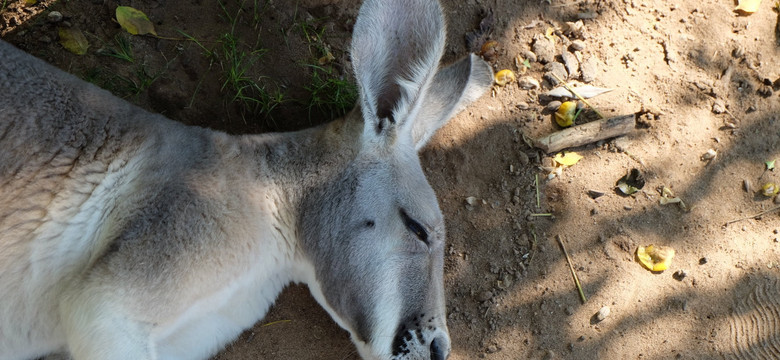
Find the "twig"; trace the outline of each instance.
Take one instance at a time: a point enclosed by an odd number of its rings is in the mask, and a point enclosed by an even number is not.
[[[533,213],[528,216],[535,217],[551,217],[554,215],[551,213]]]
[[[587,299],[582,288],[579,280],[577,276],[570,257],[566,249],[563,241],[560,235],[556,235],[556,238],[561,247],[562,250],[565,256],[571,272],[579,293],[582,304],[586,303]]]
[[[589,103],[588,102],[585,98],[580,95],[571,87],[563,80],[554,73],[550,73],[569,91],[594,111],[601,119],[606,118],[603,114],[599,112],[596,108]]]
[[[539,181],[538,174],[535,174],[535,181],[536,197],[536,201],[537,209],[540,209],[540,200]]]
[[[280,320],[276,321],[264,324],[260,327],[265,327],[275,325],[282,323],[288,323],[292,321],[290,320]]]
[[[729,221],[724,224],[724,226],[727,226],[733,223],[749,219],[753,219],[760,216],[779,210],[780,210],[780,206],[779,206],[766,210],[754,215],[736,219],[734,220]]]

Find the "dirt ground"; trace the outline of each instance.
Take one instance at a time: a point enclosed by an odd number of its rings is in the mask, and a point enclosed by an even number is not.
[[[443,128],[420,155],[430,182],[437,193],[447,222],[448,240],[445,269],[449,325],[453,342],[452,359],[643,359],[780,358],[780,213],[777,202],[759,193],[765,182],[780,182],[780,170],[768,171],[765,162],[780,158],[780,27],[774,1],[764,0],[755,15],[736,15],[733,1],[595,0],[573,1],[445,0],[443,4],[449,27],[446,62],[468,53],[464,35],[476,29],[487,12],[494,13],[490,38],[499,44],[490,60],[496,70],[507,68],[541,83],[541,89],[524,90],[515,82],[484,96]],[[0,37],[62,68],[105,87],[132,102],[185,123],[239,133],[292,130],[325,121],[334,111],[311,106],[312,68],[327,48],[333,55],[331,77],[350,80],[349,43],[358,5],[350,1],[326,0],[224,2],[155,0],[40,1],[34,5],[8,0],[0,14]],[[606,116],[637,114],[638,126],[626,136],[573,149],[585,158],[550,179],[551,156],[530,146],[528,141],[558,130],[542,94],[553,86],[544,77],[546,61],[561,62],[564,50],[588,65],[570,68],[569,81],[590,80],[591,85],[615,89],[589,101]],[[338,327],[300,285],[285,290],[267,317],[225,349],[214,359],[358,359],[347,333]],[[224,88],[226,65],[205,52],[218,47],[232,28],[242,44],[266,51],[248,70],[259,82],[284,94],[287,100],[266,115],[233,100]],[[134,62],[101,55],[122,31],[113,18],[116,5],[129,5],[147,13],[163,38],[127,36],[134,55]],[[669,270],[653,273],[640,266],[635,257],[637,247],[651,244],[671,246],[677,251]],[[58,31],[62,27],[79,28],[91,45],[83,57],[70,53],[59,44]],[[632,196],[622,196],[615,188],[616,181],[636,167],[644,176],[647,185]],[[588,301],[582,304],[557,237],[564,240]],[[670,188],[687,206],[659,205],[662,187]],[[611,311],[601,322],[595,314],[605,306]],[[761,216],[725,223],[776,208]],[[537,59],[522,65],[533,50]],[[717,156],[703,161],[710,149]],[[582,19],[582,27],[566,25]],[[199,41],[186,41],[183,33]]]

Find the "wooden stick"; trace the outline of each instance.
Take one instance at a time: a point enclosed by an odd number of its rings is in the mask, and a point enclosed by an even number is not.
[[[556,238],[561,247],[562,251],[563,251],[576,285],[580,296],[580,298],[583,304],[586,303],[587,299],[582,288],[577,276],[570,257],[566,249],[563,241],[560,235],[556,235]]]
[[[535,140],[534,145],[547,153],[556,152],[566,148],[579,146],[614,137],[625,135],[636,127],[636,119],[634,114],[621,116],[599,120],[575,126],[556,132]]]

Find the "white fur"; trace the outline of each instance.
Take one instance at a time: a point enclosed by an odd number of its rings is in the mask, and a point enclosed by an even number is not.
[[[361,95],[360,106],[346,117],[323,126],[295,133],[237,136],[182,125],[144,111],[0,42],[0,94],[15,94],[0,101],[0,249],[0,360],[24,360],[61,352],[77,360],[111,360],[202,359],[210,357],[263,317],[286,283],[307,283],[314,297],[341,327],[349,331],[362,358],[405,360],[430,359],[434,346],[446,357],[450,348],[443,289],[444,220],[432,189],[425,178],[417,153],[441,125],[490,86],[493,73],[485,62],[473,56],[446,67],[439,67],[445,36],[442,12],[437,2],[425,0],[366,0],[356,23],[352,54]]]

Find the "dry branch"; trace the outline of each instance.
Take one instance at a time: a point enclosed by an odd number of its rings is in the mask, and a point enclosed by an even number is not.
[[[627,134],[636,127],[636,119],[634,114],[632,114],[595,121],[565,129],[535,140],[534,145],[547,153],[556,152],[566,148],[579,146],[602,140]]]

